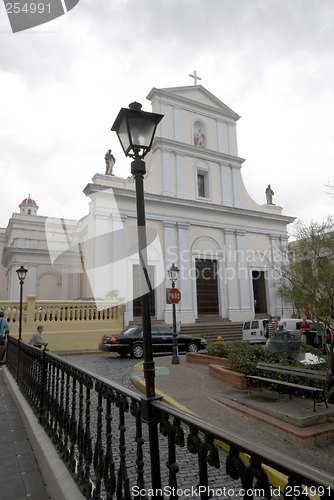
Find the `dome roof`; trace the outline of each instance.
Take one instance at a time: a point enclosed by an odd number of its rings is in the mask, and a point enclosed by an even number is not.
[[[19,206],[23,205],[27,205],[32,206],[38,208],[37,204],[36,203],[30,196],[30,193],[27,198],[23,200]]]

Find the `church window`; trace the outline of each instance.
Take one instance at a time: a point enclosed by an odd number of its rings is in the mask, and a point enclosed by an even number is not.
[[[210,170],[209,165],[205,162],[201,161],[196,163],[196,197],[199,198],[211,199],[211,191]]]
[[[199,173],[197,177],[198,187],[198,196],[201,197],[205,197],[205,180],[204,175],[200,174]]]
[[[28,215],[31,215],[31,209],[28,209]]]

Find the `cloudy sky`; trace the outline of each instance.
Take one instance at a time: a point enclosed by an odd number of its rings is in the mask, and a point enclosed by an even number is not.
[[[191,85],[193,81],[188,75],[196,70],[203,86],[241,116],[237,126],[239,155],[247,160],[243,165],[243,179],[250,195],[259,204],[265,203],[265,188],[270,183],[275,193],[273,202],[282,206],[284,214],[298,217],[303,220],[322,219],[333,212],[334,200],[328,193],[327,184],[333,181],[334,123],[334,4],[331,0],[188,0],[81,0],[73,10],[53,21],[33,29],[12,34],[4,4],[0,2],[0,160],[2,205],[0,227],[6,227],[11,214],[18,211],[18,205],[29,193],[39,206],[39,215],[50,215],[61,209],[68,218],[79,218],[88,212],[88,204],[82,190],[96,172],[105,173],[104,154],[110,147],[116,157],[115,175],[126,177],[130,172],[130,162],[122,154],[116,135],[109,131],[119,110],[135,100],[141,102],[147,111],[151,109],[146,97],[152,87],[162,88]]]

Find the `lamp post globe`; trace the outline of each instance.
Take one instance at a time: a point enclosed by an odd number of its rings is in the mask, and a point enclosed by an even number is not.
[[[28,271],[27,268],[26,270],[22,264],[16,271],[20,282],[20,304],[19,323],[19,340],[21,340],[22,336],[22,306],[23,290],[23,286],[26,275]]]

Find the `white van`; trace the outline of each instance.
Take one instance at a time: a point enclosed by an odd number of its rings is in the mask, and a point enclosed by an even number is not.
[[[243,326],[243,341],[247,341],[251,343],[265,344],[267,340],[265,336],[265,328],[269,321],[266,319],[262,320],[258,319],[253,319],[255,320],[250,320],[245,322]]]
[[[290,331],[290,334],[298,340],[301,340],[301,327],[302,319],[288,318],[284,318],[280,319],[284,322],[285,329]],[[311,326],[311,331],[317,332],[314,335],[315,336],[314,343],[315,346],[322,346],[323,342],[323,338],[320,330],[318,333],[318,327],[316,323],[311,320],[306,320]],[[325,325],[323,322],[319,322],[320,328],[325,329]]]
[[[290,331],[290,334],[298,340],[301,340],[301,331],[300,326],[301,328],[302,319],[288,318],[280,318],[282,319],[280,320],[284,322],[284,328],[289,331]]]

